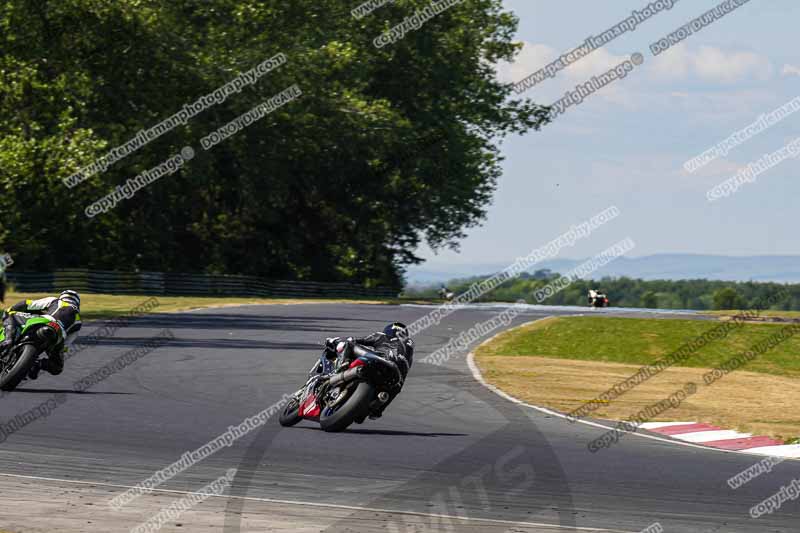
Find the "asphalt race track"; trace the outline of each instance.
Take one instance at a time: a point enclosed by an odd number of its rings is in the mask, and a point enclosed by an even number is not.
[[[800,503],[789,500],[777,512],[753,520],[748,509],[800,476],[800,462],[788,461],[734,492],[724,481],[759,460],[753,457],[695,448],[629,435],[612,448],[590,454],[586,444],[605,430],[567,421],[507,401],[475,382],[461,353],[440,367],[418,361],[463,330],[496,314],[496,309],[462,309],[417,337],[417,356],[405,389],[381,420],[364,422],[341,434],[326,434],[307,421],[293,428],[280,428],[277,418],[163,484],[161,488],[194,491],[223,475],[228,468],[239,469],[228,495],[351,506],[353,515],[366,513],[362,508],[413,512],[582,528],[637,532],[658,521],[666,532],[788,532],[800,529]],[[182,314],[150,314],[69,360],[64,375],[27,382],[0,401],[0,423],[63,392],[66,399],[49,417],[32,422],[0,443],[0,473],[126,485],[135,484],[300,387],[319,353],[320,341],[327,336],[369,333],[396,319],[409,323],[427,311],[419,306],[311,305],[230,307]],[[73,383],[167,328],[176,338],[83,393],[73,391]],[[229,498],[226,505],[225,532],[238,532],[242,498]],[[546,315],[537,309],[517,318],[520,324]],[[347,531],[346,517],[327,530]],[[454,531],[460,523],[432,517]],[[402,524],[392,524],[387,531],[407,531]]]

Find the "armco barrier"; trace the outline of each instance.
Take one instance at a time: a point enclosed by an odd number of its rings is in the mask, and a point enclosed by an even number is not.
[[[67,288],[90,293],[111,294],[129,294],[179,296],[228,296],[251,297],[339,297],[362,298],[394,298],[400,293],[400,288],[382,287],[366,287],[352,283],[269,280],[253,276],[235,275],[183,274],[152,272],[127,272],[74,269],[43,273],[21,272],[7,272],[8,279],[19,292],[41,292],[52,293]]]

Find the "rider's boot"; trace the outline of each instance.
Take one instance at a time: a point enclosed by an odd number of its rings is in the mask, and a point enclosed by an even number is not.
[[[32,380],[36,380],[38,377],[39,373],[42,368],[42,366],[39,360],[38,360],[34,362],[34,363],[31,367],[28,374],[28,379]]]
[[[64,362],[63,352],[52,352],[48,354],[48,358],[41,360],[41,369],[55,376],[60,374],[63,372]]]
[[[379,396],[383,401],[379,403],[379,405],[372,409],[369,415],[369,419],[373,420],[377,419],[381,417],[383,412],[388,406],[397,394],[390,394],[386,392],[380,392]]]

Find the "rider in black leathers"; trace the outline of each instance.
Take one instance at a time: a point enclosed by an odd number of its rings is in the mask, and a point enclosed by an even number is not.
[[[385,409],[399,393],[413,362],[414,344],[408,333],[407,327],[403,323],[397,322],[387,325],[382,332],[377,332],[365,337],[357,338],[352,337],[345,339],[338,337],[325,339],[326,351],[324,357],[330,360],[335,359],[337,354],[336,349],[341,342],[351,342],[363,346],[376,355],[395,363],[400,371],[403,381],[397,389],[390,394],[389,400],[371,413],[370,418],[379,418]],[[317,371],[324,372],[331,370],[331,366],[322,362]]]

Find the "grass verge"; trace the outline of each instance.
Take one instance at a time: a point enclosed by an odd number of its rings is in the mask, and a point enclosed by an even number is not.
[[[645,319],[586,317],[549,318],[502,334],[493,341],[476,349],[476,362],[487,380],[514,396],[534,404],[546,406],[562,411],[571,411],[593,399],[616,383],[636,373],[641,365],[653,363],[719,323],[669,319]],[[678,407],[668,411],[653,421],[699,421],[788,440],[800,436],[800,418],[792,402],[800,392],[800,336],[792,337],[748,364],[745,369],[734,371],[712,385],[704,385],[702,377],[707,371],[777,332],[781,326],[770,324],[746,324],[722,339],[716,340],[701,348],[679,367],[670,368],[636,387],[593,413],[596,417],[620,420],[630,417],[643,408],[665,398],[690,380],[698,385],[698,392]]]
[[[366,299],[362,300],[348,299],[296,299],[280,298],[270,299],[248,298],[218,297],[186,297],[156,296],[160,305],[152,312],[178,312],[201,308],[242,305],[246,304],[279,305],[321,303],[395,304],[401,301],[389,299],[383,300]],[[106,319],[124,315],[136,306],[152,297],[139,295],[117,295],[81,293],[82,304],[81,314],[83,319]],[[41,293],[21,293],[11,292],[6,294],[5,305],[7,307],[21,300],[28,299],[35,299],[54,295]]]

